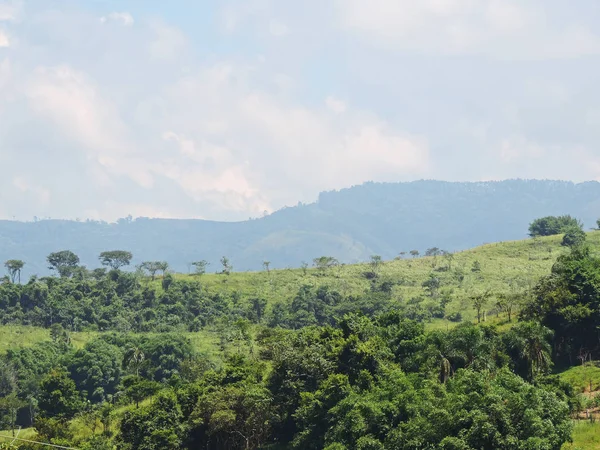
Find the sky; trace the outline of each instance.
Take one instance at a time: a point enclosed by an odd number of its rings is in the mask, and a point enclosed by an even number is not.
[[[472,181],[521,178],[600,180],[600,1],[591,0],[289,0],[0,0],[0,219],[66,218],[113,221],[124,216],[243,220],[302,202],[314,202],[321,191],[343,188],[369,181],[407,181],[421,179]]]

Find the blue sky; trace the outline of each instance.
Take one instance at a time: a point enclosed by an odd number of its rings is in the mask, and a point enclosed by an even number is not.
[[[368,181],[402,181],[429,178],[473,181],[510,178],[547,178],[579,181],[600,179],[600,92],[596,86],[600,75],[600,6],[597,1],[519,0],[309,0],[186,1],[114,0],[0,0],[0,198],[0,218],[30,219],[40,217],[114,220],[123,216],[174,217],[241,220],[296,203],[314,201],[320,191],[346,187]]]

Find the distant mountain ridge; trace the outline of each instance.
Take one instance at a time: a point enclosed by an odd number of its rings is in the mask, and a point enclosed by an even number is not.
[[[423,250],[433,246],[452,251],[461,250],[490,242],[520,239],[526,237],[528,225],[533,219],[548,215],[570,214],[582,220],[587,227],[592,227],[600,216],[600,182],[575,183],[562,181],[514,180],[487,182],[449,182],[425,180],[404,183],[367,183],[338,191],[322,192],[315,203],[285,208],[263,218],[240,222],[223,222],[200,220],[150,219],[122,220],[115,224],[56,220],[32,222],[0,221],[0,260],[21,259],[27,263],[24,275],[48,273],[44,258],[52,251],[70,249],[80,256],[82,263],[90,268],[99,267],[98,254],[103,250],[121,249],[133,252],[135,264],[145,260],[165,260],[178,272],[187,272],[189,262],[204,259],[210,261],[209,271],[219,270],[219,258],[227,255],[236,271],[259,270],[266,259],[276,268],[295,267],[320,255],[333,256],[346,263],[363,261],[373,254],[379,254],[387,260],[397,256],[400,251]]]

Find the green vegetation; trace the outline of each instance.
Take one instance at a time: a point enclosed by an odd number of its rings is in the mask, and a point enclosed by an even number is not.
[[[548,216],[534,220],[530,225],[529,230],[529,235],[532,237],[547,236],[561,234],[578,229],[582,231],[583,224],[575,218],[568,215],[562,216]]]
[[[600,448],[600,422],[578,421],[574,424],[573,433],[573,442],[564,445],[563,450],[579,450],[596,449]]]
[[[587,362],[584,364],[571,367],[560,374],[561,379],[574,387],[577,391],[591,393],[598,391],[600,392],[600,368],[598,365],[591,362]]]
[[[435,448],[448,449],[558,449],[594,448],[600,399],[600,348],[596,334],[600,323],[600,232],[591,232],[585,239],[563,246],[564,235],[487,245],[457,254],[430,247],[424,257],[387,261],[375,254],[365,264],[343,265],[330,255],[314,258],[312,267],[275,271],[263,260],[263,272],[236,273],[228,257],[222,257],[219,273],[206,274],[206,260],[190,263],[189,274],[171,274],[163,261],[145,261],[134,273],[120,270],[134,258],[129,252],[116,250],[100,254],[100,263],[109,268],[91,269],[80,266],[78,256],[67,250],[51,254],[48,258],[58,277],[33,277],[22,285],[12,270],[0,287],[0,426],[8,436],[20,426],[31,440],[85,449],[156,450],[163,449],[319,449],[338,450]],[[35,444],[21,443],[19,449],[36,449]]]

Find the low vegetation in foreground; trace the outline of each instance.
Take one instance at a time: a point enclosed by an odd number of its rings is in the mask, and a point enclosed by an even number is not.
[[[598,331],[600,324],[600,233],[580,233],[578,223],[563,219],[537,223],[531,240],[492,244],[454,255],[432,246],[424,257],[408,250],[389,262],[374,255],[368,263],[344,267],[326,255],[294,270],[271,270],[267,260],[262,272],[236,273],[228,259],[211,275],[202,259],[190,264],[190,274],[172,274],[161,261],[147,261],[134,272],[124,271],[132,256],[126,251],[105,252],[99,257],[104,269],[80,268],[77,256],[68,251],[54,252],[47,260],[58,276],[19,281],[22,260],[6,261],[8,276],[0,286],[0,410],[1,448],[46,449],[30,440],[80,449],[156,450],[161,449],[317,449],[340,450],[393,449],[526,449],[597,448],[600,375]],[[566,226],[558,236],[544,236],[558,223]]]

